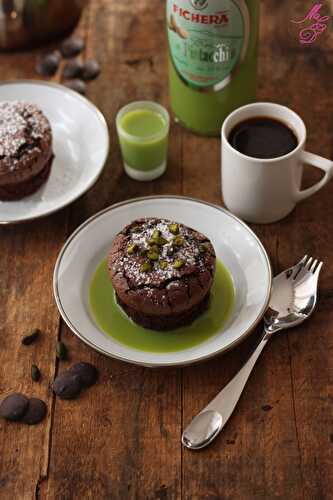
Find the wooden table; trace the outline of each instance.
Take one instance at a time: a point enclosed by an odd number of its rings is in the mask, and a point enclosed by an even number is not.
[[[148,98],[168,104],[167,89],[166,43],[164,29],[164,1],[132,0],[93,0],[87,9],[77,31],[86,39],[85,57],[97,56],[104,67],[101,77],[89,85],[88,97],[103,111],[109,124],[112,148],[105,171],[93,189],[70,207],[46,219],[0,230],[0,397],[14,390],[41,397],[48,404],[48,418],[38,426],[30,427],[0,422],[0,499],[180,499],[332,499],[333,472],[332,382],[333,294],[332,288],[333,266],[333,183],[299,206],[287,219],[272,225],[252,226],[268,250],[275,273],[279,272],[307,253],[325,261],[320,282],[320,300],[313,318],[300,327],[274,338],[259,361],[233,417],[222,434],[210,448],[200,452],[189,452],[181,447],[180,438],[183,427],[225,384],[243,363],[256,339],[256,334],[232,352],[201,365],[179,369],[150,370],[108,359],[88,348],[73,335],[60,319],[52,295],[52,274],[57,255],[65,240],[78,225],[94,213],[113,203],[138,196],[154,194],[182,194],[221,204],[219,158],[219,140],[197,137],[173,124],[168,172],[160,180],[148,184],[132,181],[123,173],[113,118],[120,106],[131,100]],[[333,102],[333,43],[331,26],[312,46],[302,47],[290,19],[300,19],[311,5],[310,1],[278,2],[266,0],[262,7],[258,99],[276,101],[290,106],[304,118],[309,128],[308,149],[332,158]],[[68,365],[55,361],[55,343],[61,338],[69,348],[71,362],[86,360],[98,365],[101,375],[100,383],[75,402],[56,400],[49,386],[56,373]],[[34,65],[38,51],[0,56],[1,79],[35,78]],[[35,326],[45,332],[41,341],[27,349],[21,346],[20,338]],[[34,361],[39,365],[44,377],[39,384],[30,381],[30,366]],[[308,186],[318,179],[318,173],[307,168],[305,181]]]

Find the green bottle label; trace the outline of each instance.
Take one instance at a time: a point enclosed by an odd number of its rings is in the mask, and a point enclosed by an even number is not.
[[[172,60],[176,70],[184,82],[195,88],[202,90],[221,90],[231,81],[232,75],[244,58],[246,53],[249,35],[249,14],[247,6],[244,0],[167,0],[167,15],[169,48]]]

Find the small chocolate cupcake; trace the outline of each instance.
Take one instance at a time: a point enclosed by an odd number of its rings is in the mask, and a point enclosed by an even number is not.
[[[52,143],[52,133],[49,121],[36,105],[27,102],[14,101],[10,102],[0,102],[0,200],[6,201],[17,200],[29,195],[36,191],[48,178],[53,160]]]
[[[216,258],[213,246],[207,237],[196,231],[182,224],[163,219],[151,218],[137,220],[128,225],[117,235],[112,244],[108,259],[108,267],[118,303],[132,320],[143,327],[156,330],[167,330],[190,324],[196,318],[208,307],[210,290],[213,282]]]

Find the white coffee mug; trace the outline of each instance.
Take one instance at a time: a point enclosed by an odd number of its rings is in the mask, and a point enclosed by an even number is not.
[[[266,102],[259,102],[240,107],[229,115],[224,122],[222,129],[222,194],[225,204],[230,211],[246,221],[257,223],[269,223],[277,221],[288,215],[295,207],[298,202],[314,194],[326,184],[333,175],[333,162],[311,153],[304,151],[306,139],[306,128],[302,119],[290,109],[278,104]],[[274,118],[283,122],[293,130],[298,140],[298,144],[296,148],[286,155],[270,159],[259,159],[247,156],[238,151],[229,143],[228,138],[233,128],[242,121],[257,117],[265,117]],[[318,183],[307,189],[301,191],[301,185],[304,163],[312,165],[321,169],[326,173]]]

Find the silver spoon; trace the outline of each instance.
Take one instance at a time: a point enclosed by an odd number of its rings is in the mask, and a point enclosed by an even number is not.
[[[220,432],[232,414],[241,395],[252,370],[258,358],[271,336],[280,330],[298,325],[311,315],[316,305],[318,277],[323,263],[306,256],[298,264],[275,277],[273,283],[270,303],[264,317],[264,333],[261,341],[249,359],[240,370],[221,392],[196,416],[184,431],[182,437],[182,442],[185,447],[194,450],[203,448],[210,444]]]

